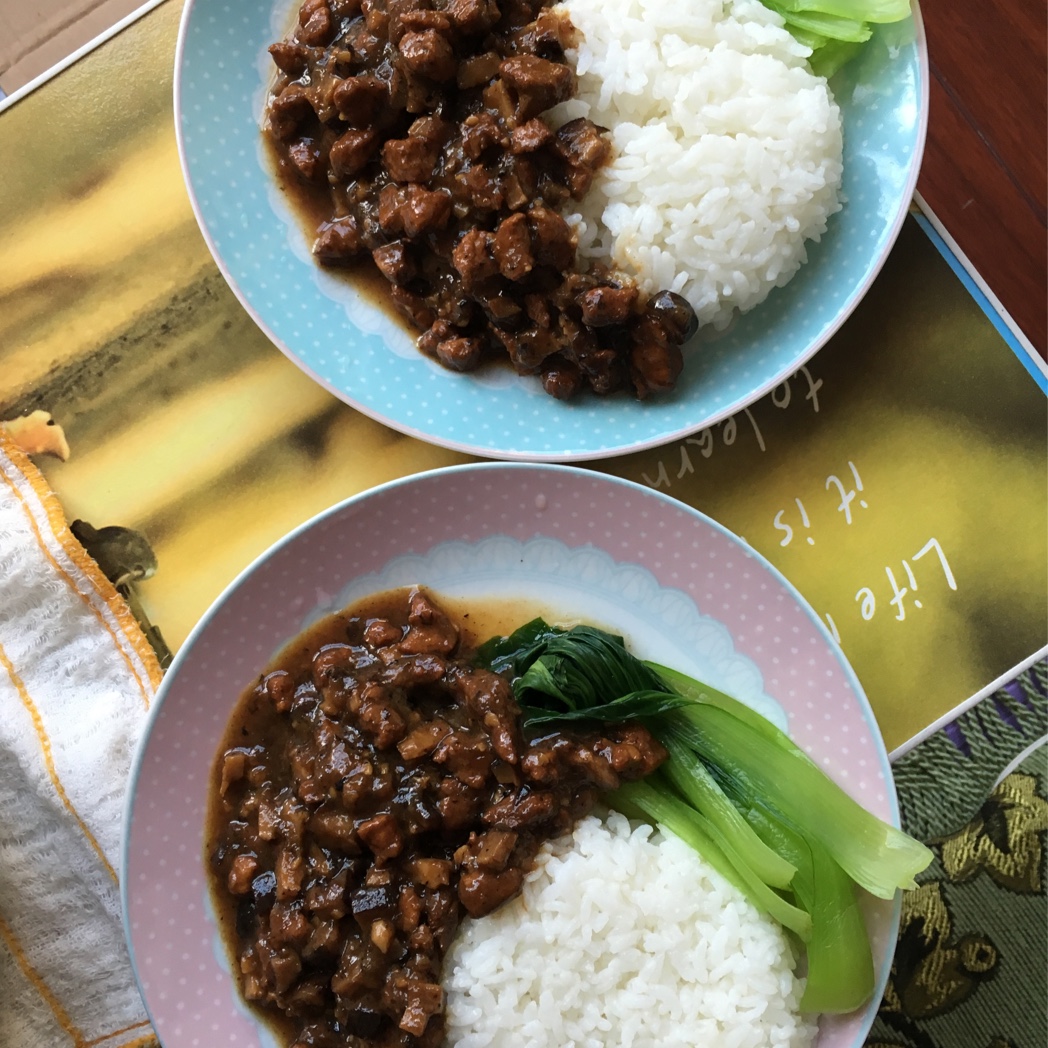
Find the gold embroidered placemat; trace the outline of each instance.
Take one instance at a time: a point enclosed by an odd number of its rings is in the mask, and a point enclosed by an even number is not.
[[[1048,901],[1045,888],[1045,839],[1048,828],[1048,747],[1043,742],[1048,723],[1048,663],[1041,662],[904,756],[894,767],[904,826],[932,846],[936,860],[919,878],[919,889],[904,896],[900,934],[889,984],[866,1048],[1042,1048],[1048,1031]]]

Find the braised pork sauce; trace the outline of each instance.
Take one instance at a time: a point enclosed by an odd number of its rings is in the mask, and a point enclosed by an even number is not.
[[[392,305],[420,332],[418,347],[450,369],[469,372],[490,359],[507,359],[519,374],[539,375],[546,392],[566,400],[585,388],[604,395],[625,387],[641,398],[673,389],[684,365],[680,347],[695,331],[695,315],[684,299],[667,291],[647,299],[633,282],[596,265],[583,273],[576,253],[576,238],[559,211],[567,202],[583,198],[610,152],[603,129],[582,118],[555,127],[546,117],[550,109],[576,94],[576,76],[563,55],[575,32],[566,17],[547,8],[547,0],[304,0],[291,33],[269,49],[278,72],[265,115],[265,132],[274,144],[281,180],[312,195],[311,215],[321,211],[312,252],[324,266],[352,266],[369,259],[386,280]]]
[[[226,914],[226,936],[245,998],[275,1018],[292,1048],[437,1048],[444,1036],[441,964],[463,915],[484,916],[517,893],[538,848],[590,809],[599,791],[648,775],[667,756],[658,742],[639,725],[609,725],[597,730],[524,732],[508,681],[473,664],[458,626],[425,591],[394,591],[324,622],[289,649],[242,700],[215,762],[207,852],[217,909]]]

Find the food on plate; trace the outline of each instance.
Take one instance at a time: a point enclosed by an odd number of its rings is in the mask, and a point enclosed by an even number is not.
[[[752,0],[572,0],[555,6],[529,0],[305,0],[292,33],[269,49],[277,68],[264,119],[284,187],[307,198],[315,257],[324,266],[377,267],[393,304],[420,333],[419,348],[449,368],[468,372],[493,357],[506,358],[519,374],[538,375],[546,392],[565,400],[586,389],[604,394],[625,388],[641,399],[672,391],[685,365],[681,348],[701,323],[723,329],[737,310],[749,310],[794,274],[840,204],[841,116],[825,81],[813,75],[805,60],[811,52],[785,30],[782,17]]]
[[[869,943],[854,887],[890,900],[898,889],[915,887],[914,878],[933,858],[929,848],[871,814],[830,779],[786,734],[740,701],[673,669],[640,660],[626,649],[623,639],[583,624],[566,630],[535,619],[506,637],[494,638],[480,650],[478,660],[510,678],[526,725],[609,722],[638,717],[667,748],[671,758],[646,780],[624,784],[606,799],[618,810],[648,817],[686,842],[759,908],[790,930],[806,945],[807,979],[801,1005],[803,1011],[845,1013],[860,1007],[871,995],[874,980]]]
[[[494,1048],[562,1048],[566,1045],[632,1045],[636,1048],[807,1048],[817,1034],[816,1016],[800,1014],[799,1002],[805,981],[795,973],[797,950],[782,929],[680,840],[613,812],[602,820],[592,815],[580,820],[572,834],[544,844],[519,896],[479,922],[467,917],[446,961],[448,1044]]]
[[[665,288],[684,297],[695,311],[701,325],[724,330],[736,312],[748,312],[793,277],[807,258],[807,242],[821,237],[831,216],[840,209],[843,144],[841,112],[825,79],[813,75],[807,63],[808,50],[783,27],[781,17],[755,0],[569,0],[563,5],[580,35],[573,61],[579,78],[578,98],[558,106],[558,116],[589,119],[606,128],[611,155],[583,200],[569,203],[564,215],[577,233],[580,258],[602,260],[636,280],[644,294]]]
[[[831,76],[859,53],[872,35],[872,24],[884,24],[902,21],[910,16],[910,0],[764,0],[766,6],[780,14],[790,32],[799,42],[812,49],[810,65],[819,76]]]
[[[693,333],[694,317],[686,302],[671,294],[640,295],[635,285],[598,263],[581,272],[576,264],[575,236],[558,210],[570,198],[582,198],[609,152],[600,128],[583,117],[552,126],[542,115],[574,93],[576,78],[563,53],[573,34],[569,21],[537,0],[453,0],[434,9],[424,0],[305,0],[291,36],[269,49],[279,70],[264,121],[286,184],[312,187],[322,200],[313,253],[322,264],[335,267],[371,260],[386,280],[393,305],[420,332],[419,348],[453,370],[469,372],[497,353],[522,374],[539,374],[545,391],[566,400],[584,387],[604,394],[627,386],[639,397],[672,389],[683,366],[680,345]]]
[[[620,638],[591,626],[552,627],[539,618],[476,647],[468,612],[453,618],[425,590],[414,588],[375,596],[321,622],[288,646],[239,702],[217,754],[210,791],[206,859],[222,927],[245,998],[276,1018],[290,1048],[430,1048],[489,1044],[486,1031],[501,1029],[499,1044],[515,1045],[537,1033],[534,1009],[507,1004],[530,980],[544,1002],[539,964],[556,980],[561,951],[583,946],[598,969],[574,971],[576,993],[557,999],[562,1021],[595,1021],[593,1006],[574,999],[611,979],[597,1003],[600,1028],[614,1037],[645,1027],[636,1045],[674,1043],[662,1036],[685,1001],[684,1019],[739,1027],[760,1001],[759,1039],[730,1044],[807,1045],[813,1028],[797,1014],[854,1010],[874,988],[870,949],[851,881],[888,898],[929,861],[926,848],[868,814],[829,780],[783,733],[731,698],[671,670],[638,661]],[[611,849],[623,862],[620,893],[638,897],[596,913],[576,881]],[[673,899],[682,919],[700,922],[683,937],[649,927],[667,900],[643,901],[651,886],[638,871],[650,867],[662,879],[689,882],[687,899]],[[472,924],[456,942],[460,920],[483,921],[524,888],[524,900],[500,915],[492,948]],[[534,954],[535,936],[581,927],[581,942]],[[716,959],[730,942],[745,943],[747,963]],[[583,822],[600,797],[614,812],[603,822]],[[799,943],[807,950],[808,979],[793,978]],[[562,1044],[553,1019],[535,1044]],[[665,977],[640,990],[636,980],[661,966]],[[508,983],[504,959],[527,956]],[[711,939],[706,934],[721,907],[727,908]]]
[[[495,673],[472,665],[456,624],[421,590],[394,592],[326,621],[290,648],[244,698],[227,731],[214,772],[207,849],[216,895],[244,997],[283,1017],[287,1042],[297,1047],[361,1045],[437,1048],[444,1036],[441,966],[463,913],[481,918],[517,892],[536,852],[546,840],[565,831],[594,804],[598,792],[652,772],[666,752],[640,724],[571,727],[565,731],[524,732],[508,681]]]

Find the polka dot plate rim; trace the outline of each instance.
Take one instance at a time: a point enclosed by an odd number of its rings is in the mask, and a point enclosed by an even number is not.
[[[448,371],[419,352],[404,328],[347,283],[322,271],[311,259],[308,242],[274,184],[259,130],[267,73],[265,46],[282,35],[292,5],[284,0],[259,5],[248,0],[187,0],[178,35],[175,76],[175,126],[180,159],[193,210],[214,259],[236,297],[266,336],[294,363],[340,400],[393,429],[449,449],[493,459],[562,462],[595,460],[654,447],[690,435],[741,410],[797,371],[843,324],[876,278],[897,238],[913,196],[925,142],[929,83],[927,45],[917,2],[910,21],[879,27],[861,55],[833,81],[845,124],[844,209],[838,213],[794,280],[713,340],[687,350],[687,365],[675,392],[642,403],[628,395],[578,397],[566,404],[543,393],[536,377],[521,379],[502,366],[464,375]]]
[[[589,618],[622,632],[637,651],[711,677],[778,720],[785,718],[792,736],[846,789],[882,818],[899,825],[891,768],[872,710],[854,673],[817,614],[777,569],[733,533],[698,511],[640,484],[566,464],[487,463],[445,467],[396,480],[351,497],[296,528],[246,568],[201,618],[165,675],[134,758],[125,811],[120,880],[124,926],[135,974],[151,1019],[165,1047],[275,1044],[239,999],[209,906],[205,875],[205,810],[211,765],[233,704],[277,650],[317,617],[376,588],[422,580],[439,596],[501,595],[556,604],[564,616]],[[899,902],[865,901],[864,910],[874,945],[878,986],[869,1006],[849,1016],[821,1018],[818,1048],[861,1048],[888,976],[899,918]]]

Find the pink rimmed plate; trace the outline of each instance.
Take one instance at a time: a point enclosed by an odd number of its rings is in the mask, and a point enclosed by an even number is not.
[[[588,619],[621,631],[635,652],[692,673],[742,698],[784,727],[832,777],[877,816],[899,823],[888,759],[872,711],[854,674],[814,612],[777,570],[739,539],[702,514],[664,495],[627,481],[568,466],[489,463],[431,471],[379,487],[341,503],[293,531],[240,575],[198,624],[173,662],[153,708],[133,766],[126,813],[121,877],[125,926],[135,970],[150,1017],[165,1048],[274,1045],[241,1002],[210,909],[203,854],[208,773],[232,705],[274,654],[313,620],[370,593],[418,582],[447,597],[511,597],[556,610],[564,618]],[[820,1022],[819,1048],[862,1048],[887,978],[898,925],[898,904],[869,900],[866,913],[874,949],[878,988],[865,1010]]]

